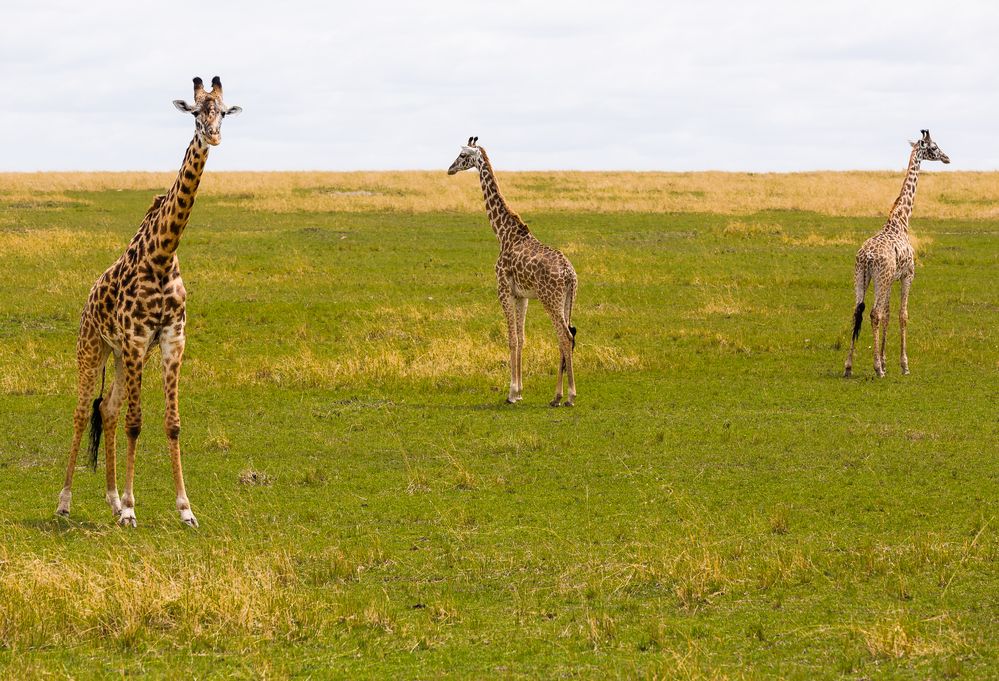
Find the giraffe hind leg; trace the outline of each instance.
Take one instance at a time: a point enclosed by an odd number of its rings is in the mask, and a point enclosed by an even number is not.
[[[72,494],[72,485],[79,449],[88,421],[88,411],[93,405],[92,400],[101,364],[106,361],[110,348],[97,336],[87,334],[78,341],[78,387],[77,403],[74,413],[74,433],[70,449],[64,485],[59,495],[57,514],[68,518],[70,513]]]
[[[890,292],[890,286],[880,284],[876,280],[875,285],[875,300],[871,312],[871,320],[874,338],[873,350],[875,374],[879,377],[885,377],[885,371],[882,360],[883,353],[881,347],[885,337],[883,326],[887,323],[887,297]]]
[[[569,379],[569,395],[564,406],[572,406],[575,395],[574,383],[572,379],[572,357],[573,335],[564,316],[563,310],[556,306],[545,306],[552,320],[559,346],[560,358],[555,396],[549,404],[553,407],[559,406],[562,402],[564,381],[567,375]]]
[[[853,317],[853,329],[850,347],[844,368],[844,377],[848,378],[852,376],[853,359],[856,345],[861,329],[865,307],[864,299],[869,282],[869,274],[864,263],[858,262],[855,269],[855,305]]]
[[[141,432],[142,421],[141,404],[141,382],[145,359],[145,342],[135,342],[133,346],[123,350],[124,374],[124,390],[128,405],[126,416],[126,431],[127,441],[125,486],[121,501],[122,507],[118,521],[121,526],[135,527],[137,523],[134,505],[134,466],[138,439]]]
[[[119,354],[115,355],[115,375],[108,395],[101,405],[101,413],[105,443],[105,470],[106,486],[105,501],[109,506],[115,518],[120,518],[122,506],[117,487],[117,470],[116,445],[117,425],[124,398],[124,358]]]

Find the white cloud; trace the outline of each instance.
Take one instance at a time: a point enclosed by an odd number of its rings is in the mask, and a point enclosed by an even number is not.
[[[998,109],[999,6],[993,3],[843,2],[822,4],[795,2],[548,2],[324,3],[201,2],[129,3],[95,0],[85,3],[6,0],[0,25],[0,137],[2,170],[75,169],[169,169],[177,166],[193,125],[170,106],[170,100],[190,96],[190,77],[221,75],[228,103],[244,106],[245,114],[224,124],[223,144],[210,159],[212,169],[333,169],[446,168],[461,140],[477,134],[503,169],[576,168],[780,170],[902,167],[908,152],[904,141],[926,126],[953,160],[952,169],[995,169],[999,164],[992,126]]]

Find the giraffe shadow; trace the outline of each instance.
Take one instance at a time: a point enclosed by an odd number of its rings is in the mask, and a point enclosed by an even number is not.
[[[450,411],[456,412],[481,411],[502,413],[520,411],[554,410],[547,402],[529,403],[522,401],[515,404],[510,404],[503,400],[474,404],[440,404],[407,402],[399,404],[406,407],[419,410]]]
[[[97,531],[105,527],[104,526],[89,520],[84,520],[80,521],[56,516],[49,518],[45,518],[21,520],[19,523],[24,528],[47,534],[56,535],[63,535],[75,531],[83,530],[88,531]]]

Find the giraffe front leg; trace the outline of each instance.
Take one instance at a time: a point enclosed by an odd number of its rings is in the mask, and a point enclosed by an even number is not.
[[[512,404],[517,401],[516,357],[517,353],[517,331],[515,303],[509,283],[500,278],[499,289],[498,293],[507,323],[508,337],[508,345],[510,353],[510,386],[506,402]]]
[[[528,302],[528,298],[516,298],[517,342],[515,379],[516,401],[520,401],[522,398],[523,387],[522,382],[522,354],[525,343],[525,325]]]
[[[900,312],[900,359],[901,371],[903,375],[909,375],[907,352],[907,323],[908,317],[907,308],[910,289],[914,275],[910,275],[901,281]]]
[[[129,348],[123,352],[124,372],[124,387],[128,402],[125,426],[127,440],[125,490],[121,499],[122,507],[118,523],[123,526],[134,528],[137,524],[135,511],[134,486],[134,470],[137,442],[142,426],[141,401],[141,382],[144,365],[146,344],[143,342]]]
[[[179,441],[180,428],[179,403],[179,378],[185,343],[183,328],[174,328],[164,332],[160,342],[163,371],[163,385],[165,397],[165,410],[164,427],[168,439],[176,496],[176,507],[182,522],[191,527],[198,527],[198,522],[191,509],[184,482]]]

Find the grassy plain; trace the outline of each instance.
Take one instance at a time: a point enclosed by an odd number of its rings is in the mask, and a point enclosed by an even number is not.
[[[473,177],[426,173],[210,173],[180,250],[190,315],[181,402],[187,487],[202,528],[190,532],[175,517],[156,360],[147,371],[137,476],[137,530],[118,529],[103,502],[102,475],[80,469],[69,522],[53,516],[70,436],[75,381],[74,342],[79,313],[92,281],[121,251],[168,174],[0,174],[0,668],[10,679],[123,675],[270,678],[580,677],[585,678],[999,678],[999,420],[999,286],[999,174],[925,174],[912,223],[921,255],[910,305],[910,377],[897,372],[897,319],[889,331],[889,377],[874,381],[867,319],[853,381],[840,378],[849,333],[854,250],[880,226],[901,182],[901,173],[766,175],[618,173],[510,173],[499,176],[508,198],[541,239],[566,251],[579,273],[576,409],[549,409],[557,357],[549,322],[536,304],[528,312],[524,403],[505,406],[507,350],[492,270],[496,249]]]

